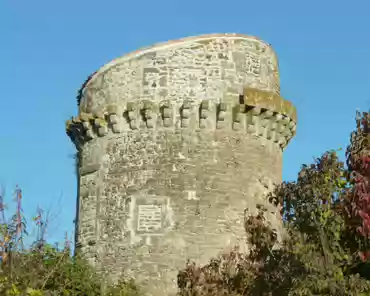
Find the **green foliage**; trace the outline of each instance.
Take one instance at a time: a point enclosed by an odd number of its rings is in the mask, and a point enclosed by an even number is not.
[[[71,251],[67,240],[65,246],[61,249],[45,243],[44,238],[45,228],[48,223],[47,219],[43,219],[42,211],[38,210],[38,215],[34,219],[37,224],[38,230],[38,235],[36,240],[29,249],[24,248],[23,244],[21,244],[23,236],[27,234],[27,224],[22,213],[21,200],[21,191],[17,187],[16,194],[17,208],[16,213],[9,222],[5,222],[5,215],[2,211],[2,220],[0,224],[0,251],[1,255],[0,270],[0,295],[9,296],[50,296],[54,295],[69,296],[139,296],[141,293],[132,281],[121,280],[118,284],[107,287],[89,264],[77,256],[71,256]],[[3,210],[2,199],[0,195],[1,206]]]
[[[365,113],[357,118],[357,129],[347,150],[347,168],[338,158],[336,151],[329,151],[310,165],[304,165],[298,175],[297,181],[281,183],[268,197],[271,202],[280,207],[285,229],[282,241],[277,241],[277,235],[265,218],[263,209],[255,216],[245,217],[245,228],[250,251],[247,255],[236,250],[212,260],[209,264],[201,267],[189,262],[185,269],[180,272],[178,278],[179,296],[217,296],[236,295],[277,296],[348,295],[359,296],[370,295],[370,266],[367,260],[369,256],[370,210],[369,170],[370,142],[369,115]]]

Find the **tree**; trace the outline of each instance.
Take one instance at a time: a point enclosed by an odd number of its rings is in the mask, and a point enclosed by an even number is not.
[[[275,231],[265,219],[264,209],[260,209],[258,215],[245,217],[245,229],[250,250],[249,254],[240,253],[237,249],[226,255],[220,256],[204,266],[197,266],[190,261],[178,276],[179,295],[199,296],[204,295],[267,295],[271,296],[300,295],[370,295],[369,265],[370,209],[369,183],[370,173],[370,117],[367,112],[356,116],[356,130],[352,135],[346,154],[347,166],[339,160],[336,151],[327,151],[311,165],[303,165],[295,182],[282,182],[268,197],[269,201],[277,206],[280,206],[286,232],[281,242],[278,242]]]

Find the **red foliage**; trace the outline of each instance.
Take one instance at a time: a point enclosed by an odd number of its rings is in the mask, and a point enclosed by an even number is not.
[[[352,228],[366,240],[370,238],[370,114],[367,113],[358,114],[356,119],[357,127],[356,131],[351,134],[351,142],[346,152],[348,169],[349,173],[348,180],[353,184],[352,188],[347,190],[345,201],[345,208],[348,216],[347,219],[347,225]],[[359,253],[361,260],[365,261],[370,258],[370,246],[365,246]]]

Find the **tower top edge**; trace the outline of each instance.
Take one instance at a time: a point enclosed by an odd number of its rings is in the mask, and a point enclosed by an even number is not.
[[[207,34],[192,36],[156,43],[152,45],[138,49],[132,52],[123,55],[117,58],[112,60],[101,67],[98,70],[91,74],[82,86],[80,90],[81,91],[89,85],[100,74],[104,72],[110,68],[122,62],[137,58],[145,54],[161,50],[171,49],[183,45],[185,45],[202,41],[217,39],[226,39],[245,40],[249,40],[253,41],[258,42],[269,48],[273,56],[277,59],[277,56],[274,50],[270,44],[257,37],[249,35],[236,33],[214,33],[212,34]]]

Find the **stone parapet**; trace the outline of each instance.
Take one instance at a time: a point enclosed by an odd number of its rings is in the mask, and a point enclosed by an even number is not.
[[[78,99],[80,112],[92,113],[105,111],[108,106],[113,105],[123,106],[132,101],[136,102],[149,100],[158,104],[162,101],[169,100],[174,104],[181,104],[185,100],[200,104],[204,99],[217,103],[237,102],[245,86],[280,95],[280,82],[277,57],[271,47],[258,39],[248,36],[233,34],[225,34],[223,35],[208,35],[178,40],[161,44],[129,54],[114,60],[103,67],[90,76],[83,86],[79,93]]]

